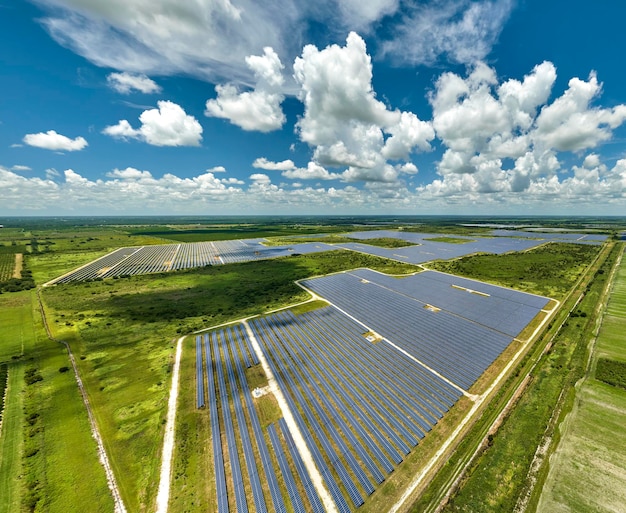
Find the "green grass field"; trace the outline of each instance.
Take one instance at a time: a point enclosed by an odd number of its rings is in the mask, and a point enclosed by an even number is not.
[[[59,368],[70,365],[65,350],[61,345],[49,341],[45,335],[36,309],[34,291],[0,295],[0,361],[7,362],[9,380],[5,408],[5,416],[0,441],[0,512],[32,511],[71,512],[84,511],[84,505],[89,504],[89,511],[100,512],[112,511],[112,501],[88,426],[86,413],[72,372],[60,373]]]
[[[624,487],[626,458],[626,390],[594,380],[593,372],[577,390],[572,409],[560,427],[560,442],[550,461],[550,468],[535,511],[606,512],[619,511],[626,502],[626,487]],[[622,260],[609,301],[607,309],[597,340],[593,361],[603,358],[625,362],[626,351],[623,334],[626,327],[626,261]]]
[[[468,277],[557,299],[561,299],[570,289],[577,278],[599,252],[600,246],[575,244],[549,243],[525,252],[510,253],[499,255],[478,255],[463,257],[456,260],[428,264],[428,268]]]

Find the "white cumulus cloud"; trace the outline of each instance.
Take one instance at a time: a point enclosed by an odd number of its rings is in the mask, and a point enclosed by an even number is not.
[[[255,160],[252,165],[256,168],[268,170],[283,171],[293,169],[296,167],[293,161],[288,159],[280,162],[274,162],[270,161],[264,157],[260,157]]]
[[[40,148],[57,151],[79,151],[88,146],[87,140],[80,136],[73,139],[60,134],[53,130],[42,133],[28,134],[24,136],[23,141],[27,145]]]
[[[545,62],[535,67],[522,81],[510,79],[500,84],[494,70],[479,62],[465,79],[451,72],[441,75],[430,98],[433,109],[433,126],[446,151],[436,166],[442,179],[425,186],[425,190],[445,196],[468,194],[518,192],[538,190],[543,194],[560,184],[554,177],[563,170],[559,159],[561,151],[578,152],[592,148],[611,138],[613,130],[626,121],[626,104],[610,108],[596,108],[590,103],[599,96],[602,88],[593,72],[586,81],[575,78],[570,80],[568,90],[548,104],[556,78],[556,69],[552,63]],[[589,155],[583,167],[572,170],[578,179],[594,175],[583,170],[596,167],[597,156]]]
[[[137,74],[126,72],[119,73],[115,72],[107,75],[107,82],[111,88],[122,94],[128,94],[135,90],[146,94],[157,93],[161,92],[161,87],[144,74]]]
[[[396,181],[399,172],[387,160],[407,160],[413,150],[428,151],[435,132],[429,122],[420,121],[414,113],[388,109],[384,103],[377,99],[372,86],[372,64],[363,39],[352,31],[347,38],[345,46],[331,45],[321,50],[312,45],[305,46],[300,57],[296,59],[294,66],[295,78],[301,89],[299,96],[305,107],[304,114],[296,125],[300,139],[314,148],[314,161],[323,166],[346,168],[342,177],[349,181]]]
[[[262,56],[251,55],[245,58],[248,66],[254,73],[256,80],[255,88],[250,91],[239,92],[234,84],[216,85],[217,98],[208,100],[206,104],[205,115],[227,119],[232,123],[248,131],[270,132],[281,128],[286,119],[281,107],[284,97],[281,91],[284,80],[282,73],[284,67],[276,53],[272,48],[266,47]]]
[[[199,146],[202,139],[203,128],[193,116],[186,114],[182,107],[170,101],[158,101],[158,109],[150,109],[143,112],[139,118],[141,125],[138,129],[133,128],[127,120],[120,120],[118,124],[106,127],[103,131],[104,134],[117,138],[126,139],[132,138],[144,141],[155,146]]]

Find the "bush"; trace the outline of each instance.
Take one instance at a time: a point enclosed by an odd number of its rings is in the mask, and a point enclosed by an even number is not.
[[[596,379],[604,382],[610,385],[626,389],[626,362],[617,361],[604,358],[599,358],[596,369]]]

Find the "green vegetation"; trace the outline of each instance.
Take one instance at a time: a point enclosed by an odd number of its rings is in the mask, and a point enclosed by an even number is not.
[[[623,362],[612,360],[605,358],[600,358],[597,363],[596,372],[596,379],[604,382],[610,385],[626,389],[626,362]]]
[[[111,511],[112,503],[103,470],[99,463],[95,445],[88,426],[87,416],[72,373],[59,374],[58,369],[69,362],[64,347],[47,339],[36,306],[36,295],[30,291],[0,295],[0,360],[7,367],[8,381],[4,418],[0,438],[0,512],[31,511],[72,512],[84,511],[84,505],[89,504],[89,511]]]
[[[4,402],[5,404],[4,398],[6,389],[8,382],[8,367],[6,363],[0,363],[0,424],[2,421],[2,417],[4,409]]]
[[[300,237],[273,237],[264,244],[271,246],[277,246],[297,244],[308,243],[323,243],[330,244],[353,243],[358,243],[387,248],[398,248],[418,245],[417,244],[400,239],[389,237],[365,239],[357,239],[349,237],[345,235],[326,235],[322,236]]]
[[[614,470],[626,468],[626,434],[623,427],[626,423],[626,390],[617,386],[609,386],[599,380],[605,379],[624,384],[624,362],[614,361],[624,353],[623,330],[616,338],[615,327],[626,325],[626,266],[623,261],[615,280],[603,321],[593,348],[591,363],[587,368],[587,376],[568,397],[559,428],[531,498],[529,511],[548,511],[565,510],[582,513],[589,511],[607,512],[619,510],[626,501],[626,490],[623,485],[623,474]],[[594,489],[593,495],[587,492]]]
[[[15,267],[15,254],[9,253],[0,253],[0,283],[4,282],[8,280],[13,276],[13,272]]]
[[[227,240],[252,238],[285,237],[292,235],[301,235],[323,233],[333,233],[345,231],[345,226],[314,224],[310,225],[275,223],[247,223],[225,224],[221,223],[212,225],[180,226],[165,226],[155,229],[151,227],[150,229],[140,228],[130,230],[133,234],[159,237],[169,240],[183,242],[193,242]]]
[[[428,265],[429,268],[497,284],[558,299],[563,298],[600,250],[601,246],[560,243],[549,243],[525,252],[496,255],[477,255],[464,257],[453,261],[437,262]]]
[[[386,248],[397,248],[413,246],[417,245],[417,244],[400,239],[388,237],[384,238],[380,238],[360,239],[358,240],[352,239],[351,242],[358,242],[364,244]]]

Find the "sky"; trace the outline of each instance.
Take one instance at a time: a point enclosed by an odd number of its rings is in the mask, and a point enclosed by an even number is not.
[[[277,214],[626,215],[626,65],[624,60],[626,3],[609,0],[416,0],[275,0],[268,2],[245,0],[0,0],[0,91],[0,216],[49,215],[221,215]]]

